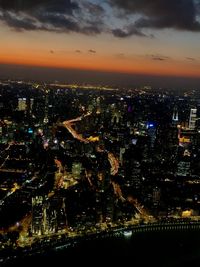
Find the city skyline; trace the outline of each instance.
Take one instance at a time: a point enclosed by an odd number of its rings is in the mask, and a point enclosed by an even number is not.
[[[52,265],[75,264],[79,262],[83,265],[125,265],[162,267],[183,266],[199,266],[200,210],[200,56],[199,52],[200,30],[200,0],[0,0],[0,102],[0,266]]]
[[[95,0],[72,1],[68,0],[56,1],[52,0],[46,1],[2,1],[0,3],[0,31],[2,35],[0,57],[1,78],[8,77],[14,77],[11,70],[15,70],[15,78],[35,78],[34,72],[43,79],[55,79],[85,82],[89,81],[96,82],[103,81],[104,76],[106,83],[139,84],[143,81],[158,86],[170,86],[171,78],[175,86],[198,87],[200,76],[200,60],[198,44],[200,39],[199,5],[199,0],[177,0],[172,2],[159,0],[155,1],[133,1],[107,0],[103,1]],[[115,78],[120,74],[120,79]]]
[[[141,243],[142,253],[152,253],[152,261],[155,262],[155,254],[161,263],[165,263],[159,249],[172,261],[183,263],[183,254],[192,262],[199,244],[200,216],[200,106],[200,90],[180,90],[166,89],[158,90],[148,87],[122,90],[113,87],[35,82],[0,80],[0,171],[1,175],[0,190],[0,263],[5,266],[23,261],[23,267],[33,260],[38,264],[44,258],[60,259],[60,250],[66,258],[78,249],[85,253],[93,251],[85,247],[90,244],[99,253],[98,245],[102,246],[103,239],[107,243],[106,250],[118,253],[115,245],[118,240],[131,251]],[[174,244],[175,234],[181,238],[170,253],[168,245],[163,249],[163,244]],[[138,252],[135,266],[141,266],[141,257]],[[162,243],[155,241],[156,235],[162,236]],[[174,253],[179,247],[180,241],[183,245],[180,253]],[[119,254],[124,261],[124,253],[120,246]],[[107,259],[103,250],[101,250],[102,260]],[[159,243],[159,247],[155,249],[151,242]],[[79,249],[83,244],[85,249]],[[144,244],[151,244],[144,248]],[[191,242],[194,247],[191,251]],[[148,251],[153,246],[153,251]]]

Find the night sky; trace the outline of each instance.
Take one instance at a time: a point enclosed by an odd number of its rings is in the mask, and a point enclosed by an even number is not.
[[[175,86],[200,87],[200,0],[73,0],[0,0],[0,31],[1,35],[0,48],[0,77],[34,78],[36,74],[39,79],[56,79],[83,82],[119,83],[123,84],[134,83],[151,83],[156,86],[172,86],[174,81]]]

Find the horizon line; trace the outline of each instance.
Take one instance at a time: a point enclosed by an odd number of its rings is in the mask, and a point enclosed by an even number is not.
[[[54,70],[52,69],[60,70],[65,71],[63,70],[70,71],[77,71],[86,72],[108,74],[118,74],[130,76],[132,75],[135,76],[157,77],[160,78],[164,77],[165,78],[178,78],[195,79],[199,79],[200,81],[200,75],[186,75],[170,74],[160,73],[162,74],[147,72],[135,72],[137,71],[131,72],[132,71],[111,70],[98,68],[94,69],[90,68],[83,68],[56,66],[43,65],[31,64],[10,63],[9,63],[0,61],[0,65],[3,66],[30,68],[43,69]]]

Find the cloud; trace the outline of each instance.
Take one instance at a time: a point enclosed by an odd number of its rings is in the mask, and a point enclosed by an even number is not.
[[[157,54],[153,54],[152,55],[148,55],[144,56],[152,60],[157,61],[165,61],[170,59],[170,57],[162,55]]]
[[[65,33],[74,32],[89,35],[94,35],[104,33],[109,33],[118,38],[127,38],[131,36],[148,37],[152,38],[154,34],[150,33],[146,34],[146,29],[163,29],[168,28],[177,30],[200,31],[200,23],[198,19],[200,15],[200,0],[102,0],[80,0],[0,0],[0,21],[17,31],[31,31],[29,30],[51,31]]]
[[[195,61],[197,59],[190,57],[186,57],[186,59],[191,61]]]
[[[75,53],[81,53],[81,50],[75,50]]]
[[[82,33],[87,35],[91,35],[98,34],[102,32],[103,22],[99,19],[97,22],[95,14],[102,14],[104,10],[100,6],[88,3],[87,7],[85,6],[83,11],[83,7],[78,1],[66,0],[0,0],[0,20],[6,24],[10,27],[18,31],[29,30],[40,30],[60,32],[73,32]],[[89,12],[88,9],[94,13],[90,17],[86,14]]]
[[[52,50],[49,51],[51,52],[49,53],[54,54],[54,51]]]
[[[135,22],[130,24],[138,30],[145,29],[145,28],[160,29],[170,28],[179,30],[196,31],[200,31],[200,24],[197,19],[197,15],[199,12],[199,1],[191,0],[175,0],[171,1],[161,0],[108,0],[110,4],[111,4],[122,12],[122,11],[127,15],[132,16],[136,15],[140,17],[133,21]],[[132,34],[135,34],[134,30]]]
[[[18,31],[27,30],[36,30],[40,28],[35,24],[35,23],[34,19],[30,18],[31,17],[26,17],[22,18],[15,15],[14,13],[6,12],[7,13],[3,13],[0,17],[0,21],[1,20],[10,27],[13,28],[14,28]]]
[[[162,61],[166,60],[166,59],[159,57],[152,57],[152,60],[158,61]]]
[[[127,26],[122,29],[118,28],[112,30],[112,34],[116,37],[122,38],[127,37],[131,37],[129,36],[135,35],[143,37],[147,37],[147,35],[146,35],[140,31],[140,30],[136,28],[134,24],[131,24]]]
[[[90,14],[94,14],[92,15],[100,17],[104,16],[105,12],[104,8],[101,6],[100,5],[85,1],[86,2],[82,2],[82,8]]]
[[[200,12],[200,0],[194,0],[196,9],[199,16]]]
[[[88,52],[94,54],[96,53],[96,51],[92,49],[89,49]]]
[[[73,10],[78,8],[78,5],[70,0],[1,0],[0,3],[0,8],[3,10],[9,11],[20,12],[20,11],[30,13],[34,12],[41,10],[45,10],[46,12],[61,13],[72,13]]]
[[[115,54],[114,57],[120,59],[125,59],[126,57],[127,56],[123,53],[117,53],[119,54]]]

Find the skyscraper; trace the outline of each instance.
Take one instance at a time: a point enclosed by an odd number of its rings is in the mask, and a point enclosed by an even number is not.
[[[177,125],[179,120],[178,111],[177,107],[175,107],[173,111],[172,119],[172,123],[173,125]]]
[[[43,214],[44,208],[43,210],[44,197],[42,196],[37,196],[32,198],[32,221],[31,230],[33,235],[42,235],[44,230],[43,225]]]
[[[197,109],[195,108],[194,108],[190,109],[189,126],[189,129],[192,130],[194,130],[196,125],[197,115]]]
[[[18,111],[26,111],[27,109],[27,99],[25,98],[18,98]]]

